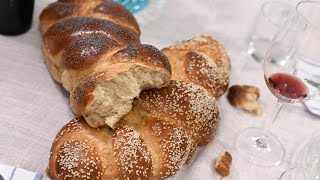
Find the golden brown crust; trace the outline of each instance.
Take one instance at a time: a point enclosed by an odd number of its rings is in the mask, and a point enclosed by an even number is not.
[[[96,72],[96,67],[105,67],[102,65],[106,64],[113,54],[124,48],[129,44],[134,44],[139,43],[139,39],[131,30],[124,28],[109,21],[89,18],[71,18],[60,22],[51,27],[44,35],[43,43],[44,41],[43,51],[49,67],[55,80],[63,84],[64,88],[69,92],[71,92],[75,86],[81,82],[82,80]],[[99,31],[95,30],[100,27]]]
[[[101,158],[99,150],[95,145],[94,142],[87,138],[79,136],[78,133],[82,133],[86,131],[87,126],[84,122],[82,118],[76,118],[63,127],[57,135],[52,146],[50,154],[49,169],[49,176],[53,179],[99,179],[103,180],[103,172],[104,170],[101,163]],[[69,137],[72,136],[72,138]]]
[[[162,179],[170,176],[176,173],[188,160],[192,155],[197,145],[202,145],[207,143],[212,137],[219,122],[219,115],[215,100],[209,96],[205,90],[191,83],[174,81],[171,81],[168,87],[144,91],[140,97],[135,100],[133,108],[117,125],[114,131],[107,127],[96,129],[90,127],[83,118],[77,118],[63,127],[56,137],[52,146],[49,167],[49,174],[55,179],[62,179],[67,176],[75,179],[75,174],[85,168],[80,163],[88,159],[94,158],[94,168],[98,168],[93,172],[98,178],[107,179]],[[69,162],[74,164],[66,169],[61,165],[57,165],[61,162]],[[181,109],[185,110],[185,114],[180,112]],[[70,152],[67,157],[65,152]],[[160,112],[155,113],[156,109]]]
[[[102,179],[102,173],[100,170],[102,169],[101,164],[99,157],[92,145],[84,141],[71,140],[62,144],[58,150],[57,148],[57,159],[55,165],[55,173],[59,179],[67,179],[73,174],[73,178],[94,179],[92,178],[98,179]],[[90,167],[94,165],[94,168]]]
[[[102,74],[97,74],[97,75],[89,77],[88,79],[81,84],[76,87],[72,92],[70,96],[70,101],[71,107],[76,114],[81,115],[83,114],[87,107],[88,106],[93,103],[94,99],[94,95],[92,94],[97,85],[97,83],[96,81],[98,76]]]
[[[43,31],[43,51],[50,72],[55,80],[61,83],[66,90],[71,93],[71,107],[76,114],[84,116],[87,121],[94,127],[99,127],[105,125],[112,127],[131,109],[131,105],[133,98],[137,97],[140,91],[149,88],[158,88],[164,86],[169,82],[171,75],[171,68],[168,60],[163,53],[152,46],[146,45],[140,45],[139,37],[140,33],[139,28],[132,14],[121,5],[106,1],[70,0],[61,0],[48,6],[42,13],[40,17],[40,24]],[[94,89],[92,84],[95,78]],[[96,92],[96,87],[100,87]]]
[[[142,68],[146,69],[151,73],[156,70],[163,73],[165,81],[169,81],[171,74],[171,69],[167,59],[161,51],[150,45],[144,45],[138,44],[136,45],[131,45],[126,48],[115,53],[109,61],[107,61],[107,67],[104,67],[99,70],[99,67],[96,68],[96,72],[80,83],[75,87],[71,93],[70,97],[70,101],[71,107],[76,114],[84,116],[88,119],[87,116],[89,113],[90,106],[97,104],[94,97],[94,91],[97,86],[115,78],[120,74],[129,71],[129,69],[136,68],[138,65]],[[99,123],[95,123],[89,122],[92,127],[98,127],[105,126],[104,120],[99,120]],[[143,82],[142,89],[146,89],[146,87],[150,88],[149,82]]]
[[[187,48],[180,46],[171,49],[173,54],[182,60],[174,61],[177,74],[181,81],[170,81],[171,71],[170,63],[164,54],[153,46],[140,44],[139,36],[140,30],[133,16],[121,6],[110,2],[85,0],[58,0],[43,11],[40,18],[44,44],[43,49],[49,68],[55,79],[63,84],[67,91],[71,92],[70,103],[72,110],[83,117],[75,119],[62,128],[56,137],[51,148],[49,167],[49,174],[54,179],[163,179],[176,173],[191,157],[197,145],[205,145],[213,138],[220,120],[219,113],[214,96],[218,97],[225,91],[219,86],[225,82],[228,75],[228,63],[222,47],[215,41],[206,37],[190,41]],[[161,88],[143,91],[138,98],[140,91],[148,88]],[[125,107],[118,111],[113,106]],[[211,70],[217,73],[212,75]],[[213,61],[212,57],[219,59]],[[184,82],[190,81],[195,83]]]
[[[146,139],[149,139],[149,147],[157,147],[159,150],[161,157],[158,158],[158,164],[162,164],[162,166],[157,165],[159,171],[154,174],[159,174],[159,180],[170,176],[176,173],[186,161],[191,151],[192,145],[191,147],[192,140],[191,136],[179,125],[168,121],[160,120],[154,120],[147,123],[147,131],[144,135]],[[145,136],[159,137],[157,138],[152,138],[151,140]]]
[[[162,179],[170,176],[176,173],[180,169],[183,164],[187,162],[190,155],[191,157],[196,146],[193,146],[193,140],[191,134],[187,131],[178,123],[171,122],[163,118],[155,118],[148,115],[143,114],[141,109],[137,106],[134,106],[132,111],[130,111],[120,122],[120,126],[125,124],[131,126],[138,131],[144,141],[150,152],[153,163],[153,171],[154,177],[151,179]]]
[[[47,65],[49,71],[51,75],[54,80],[60,83],[61,81],[61,72],[60,68],[56,65],[50,60],[49,61],[49,56],[44,54],[46,54],[46,51],[42,51],[43,57],[44,60]]]
[[[203,89],[201,87],[197,86],[192,83],[176,81],[172,80],[169,85],[160,89],[153,89],[141,92],[141,95],[134,102],[134,106],[139,106],[140,110],[144,110],[152,116],[157,117],[165,118],[170,121],[174,122],[178,121],[181,126],[192,134],[197,145],[204,145],[208,143],[212,139],[218,125],[219,121],[219,111],[214,99]]]
[[[211,37],[207,35],[201,35],[187,41],[182,42],[174,46],[169,47],[162,50],[168,58],[171,64],[172,68],[172,79],[182,81],[191,82],[200,86],[204,88],[214,97],[219,98],[226,90],[228,86],[229,80],[229,76],[230,64],[229,59],[222,45],[215,40]]]
[[[92,12],[94,14],[97,12],[101,14],[97,17],[101,18],[105,17],[105,19],[112,21],[118,24],[120,24],[132,30],[139,36],[140,36],[140,30],[138,24],[136,20],[133,16],[127,9],[120,5],[116,3],[114,3],[110,1],[105,1],[100,4],[93,9]]]
[[[228,152],[224,152],[224,154],[220,155],[217,160],[214,167],[216,171],[220,173],[223,176],[229,176],[230,174],[231,165],[232,161],[232,157],[230,153]]]
[[[67,17],[73,14],[76,9],[78,5],[70,3],[69,3],[56,2],[51,4],[43,10],[40,16],[40,21],[53,21],[55,22],[49,25],[46,26],[50,27],[54,24],[59,20]],[[49,28],[45,28],[45,30],[43,30],[43,32],[48,29]]]
[[[162,52],[153,46],[152,45],[144,44],[132,44],[128,46],[128,47],[121,50],[114,54],[110,61],[110,64],[119,63],[137,63],[152,67],[156,69],[157,68],[162,69],[168,73],[169,74],[171,74],[171,66],[168,59],[167,58]]]
[[[243,86],[239,85],[234,85],[230,87],[229,90],[227,97],[231,105],[240,108],[256,115],[260,115],[261,113],[261,108],[258,102],[258,99],[260,95],[259,93],[259,89],[257,87],[244,85]]]
[[[114,155],[116,159],[118,167],[117,170],[121,179],[135,179],[139,177],[143,179],[149,179],[153,176],[152,171],[152,161],[148,147],[140,136],[140,134],[131,127],[126,125],[122,126],[118,126],[115,130],[113,137],[113,141]]]
[[[128,28],[135,32],[140,37],[140,30],[138,25],[135,19],[131,13],[126,9],[120,5],[116,3],[108,1],[98,0],[93,1],[91,0],[63,0],[51,4],[46,8],[42,12],[40,16],[40,22],[42,34],[53,25],[62,20],[67,18],[76,17],[87,17],[98,18],[108,20],[120,25]]]
[[[43,41],[45,49],[52,55],[55,55],[62,50],[66,48],[67,45],[81,37],[92,36],[105,36],[113,39],[119,44],[135,44],[140,42],[138,36],[129,29],[125,28],[114,23],[110,21],[99,19],[91,18],[87,18],[81,17],[83,18],[69,18],[57,23],[50,28],[46,31],[43,37]]]
[[[94,36],[90,37],[84,37],[77,40],[69,44],[65,49],[62,55],[61,62],[62,68],[67,69],[83,69],[87,68],[88,69],[91,65],[92,63],[96,63],[100,58],[103,55],[108,52],[115,52],[121,48],[119,44],[114,40],[110,38],[102,36]]]
[[[168,60],[164,54],[161,51],[150,45],[140,44],[131,44],[127,47],[124,45],[120,45],[112,39],[102,36],[91,36],[87,37],[83,37],[69,44],[64,50],[61,55],[53,56],[48,55],[48,57],[53,57],[55,61],[51,62],[49,59],[47,63],[54,79],[58,79],[58,82],[61,82],[67,91],[71,92],[77,84],[78,84],[86,77],[99,73],[101,71],[106,71],[106,66],[111,66],[114,64],[119,63],[140,64],[148,67],[152,69],[156,69],[168,75],[165,76],[171,76],[171,68]],[[48,54],[46,50],[44,54]]]

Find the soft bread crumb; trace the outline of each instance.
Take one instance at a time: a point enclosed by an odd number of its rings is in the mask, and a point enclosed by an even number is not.
[[[230,171],[232,159],[232,157],[230,153],[226,151],[226,152],[223,153],[225,154],[220,155],[218,158],[214,167],[217,172],[218,172],[223,176],[228,176],[230,175]]]
[[[233,85],[233,86],[229,88],[229,92],[227,96],[228,100],[229,100],[230,104],[234,106],[242,109],[246,111],[256,115],[260,115],[262,110],[258,102],[257,101],[260,95],[259,90],[257,87],[244,85],[243,86],[237,85]]]
[[[151,70],[145,67],[138,67],[134,68],[130,68],[128,71],[120,74],[111,80],[101,83],[97,87],[93,92],[95,98],[95,102],[89,107],[84,115],[88,124],[92,127],[101,127],[107,125],[113,129],[115,128],[115,126],[120,119],[131,110],[132,106],[132,102],[135,97],[139,96],[140,91],[148,87],[154,88],[155,87],[159,87],[164,83],[163,78],[164,80],[163,73],[162,73],[155,70]]]

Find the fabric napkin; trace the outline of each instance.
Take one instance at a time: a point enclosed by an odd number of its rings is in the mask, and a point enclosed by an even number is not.
[[[319,115],[320,117],[320,96],[318,96],[315,98],[305,102],[305,104],[309,111],[316,115]]]
[[[41,173],[37,173],[28,171],[27,170],[16,167],[14,167],[6,165],[0,164],[0,180],[2,180],[1,177],[1,175],[4,180],[42,180],[43,176]]]
[[[297,76],[306,81],[306,82],[310,81],[310,83],[306,83],[307,86],[310,94],[314,95],[315,94],[319,94],[320,86],[320,77],[319,73],[320,69],[320,64],[313,60],[305,57],[300,56],[295,67],[296,69]],[[308,110],[312,113],[320,116],[320,95],[317,96],[312,98],[304,103]]]

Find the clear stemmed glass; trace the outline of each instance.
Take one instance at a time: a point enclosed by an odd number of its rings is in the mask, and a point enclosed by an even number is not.
[[[280,180],[309,180],[308,173],[307,175],[307,170],[304,168],[300,168],[296,167],[298,168],[291,168],[282,173],[279,179]]]
[[[319,72],[320,56],[320,2],[314,1],[302,1],[296,7],[289,17],[287,21],[277,33],[274,37],[271,43],[264,59],[264,75],[267,86],[274,96],[278,97],[278,101],[274,111],[273,115],[265,124],[263,128],[248,128],[239,133],[236,137],[235,142],[236,147],[239,152],[246,157],[253,163],[264,166],[271,166],[280,164],[285,155],[285,150],[282,144],[276,136],[269,131],[270,127],[274,122],[284,103],[300,103],[314,97],[319,94],[320,80],[320,70]]]
[[[290,168],[282,173],[279,179],[280,180],[319,180],[320,178],[320,132],[318,129],[313,135],[309,141],[301,154],[303,154],[303,161],[300,165],[300,167],[298,167]]]
[[[306,148],[304,156],[304,166],[308,175],[309,179],[315,180],[319,180],[320,178],[320,132],[318,129],[313,135]]]

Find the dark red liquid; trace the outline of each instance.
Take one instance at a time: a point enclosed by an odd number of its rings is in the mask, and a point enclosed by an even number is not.
[[[270,76],[268,80],[269,86],[269,87],[273,89],[275,94],[278,95],[280,95],[279,94],[283,96],[291,99],[295,99],[306,98],[307,96],[308,90],[304,82],[292,75],[283,73],[275,73]]]

